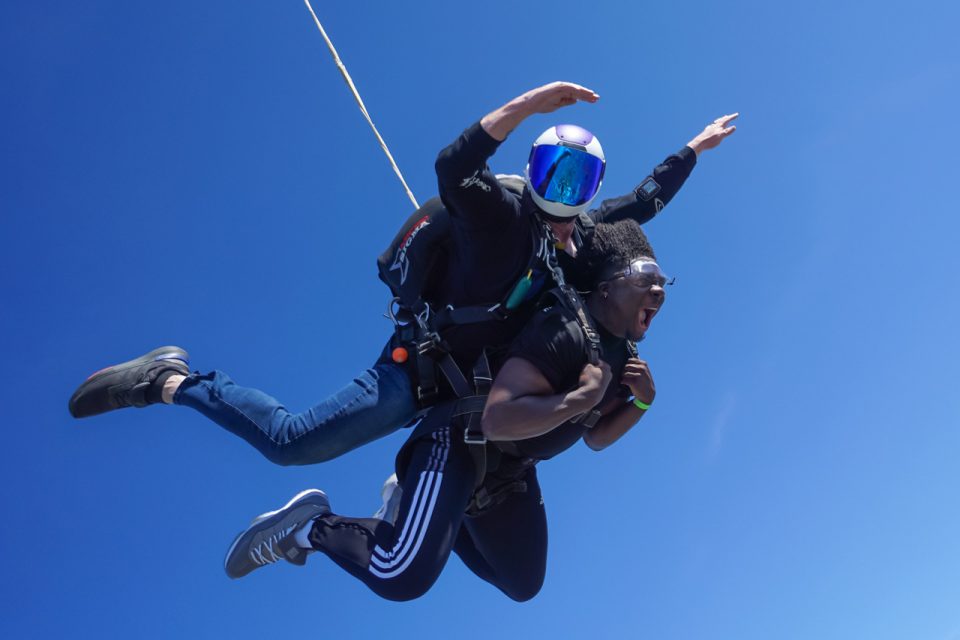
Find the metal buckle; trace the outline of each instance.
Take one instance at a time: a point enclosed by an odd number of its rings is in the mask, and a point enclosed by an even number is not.
[[[417,388],[417,399],[422,404],[430,404],[438,395],[438,391],[436,387],[427,389],[418,385]]]
[[[436,350],[439,347],[441,340],[440,336],[434,332],[430,332],[424,335],[426,339],[422,342],[417,343],[417,350],[420,355],[425,355],[432,351]]]
[[[473,432],[469,429],[464,429],[464,442],[468,444],[473,444],[484,445],[488,442],[486,438],[482,431],[477,432]]]
[[[482,487],[476,491],[473,497],[476,506],[478,510],[482,510],[491,504],[493,498],[487,491],[485,487]]]

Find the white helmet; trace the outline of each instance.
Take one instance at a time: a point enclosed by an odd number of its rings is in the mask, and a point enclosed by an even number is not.
[[[537,138],[532,148],[525,173],[526,184],[536,205],[547,214],[561,218],[572,218],[585,211],[600,189],[605,169],[605,159],[599,140],[588,131],[576,125],[558,125],[548,129]]]

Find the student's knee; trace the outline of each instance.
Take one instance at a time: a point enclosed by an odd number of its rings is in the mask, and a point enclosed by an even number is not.
[[[517,580],[512,584],[508,585],[503,588],[504,593],[511,599],[517,602],[525,602],[534,598],[540,591],[543,585],[544,579],[544,574],[533,572],[533,575],[528,574]]]
[[[387,599],[399,602],[404,602],[414,600],[419,598],[427,593],[436,581],[438,575],[422,575],[418,576],[405,576],[402,580],[396,581],[391,584],[390,581],[384,581],[380,594]]]

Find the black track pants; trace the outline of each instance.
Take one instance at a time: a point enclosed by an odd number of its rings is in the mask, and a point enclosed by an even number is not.
[[[504,503],[479,516],[464,518],[453,550],[475,574],[498,588],[515,601],[525,601],[534,597],[542,586],[546,569],[547,529],[546,517],[535,467],[530,467],[522,478],[527,484],[526,492],[510,494]]]
[[[528,492],[511,495],[506,502],[477,518],[465,518],[464,511],[473,491],[475,479],[474,463],[460,432],[443,426],[406,444],[411,448],[410,462],[404,477],[402,498],[396,526],[371,518],[351,518],[331,514],[316,520],[310,536],[312,544],[382,597],[400,601],[414,599],[426,593],[436,580],[454,548],[471,570],[515,600],[526,600],[536,595],[543,581],[546,553],[546,521],[534,470],[528,470]]]

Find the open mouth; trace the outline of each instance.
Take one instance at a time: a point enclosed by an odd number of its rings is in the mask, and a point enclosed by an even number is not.
[[[656,307],[649,307],[641,310],[641,316],[640,320],[644,331],[648,330],[653,318],[657,313],[659,309]]]

